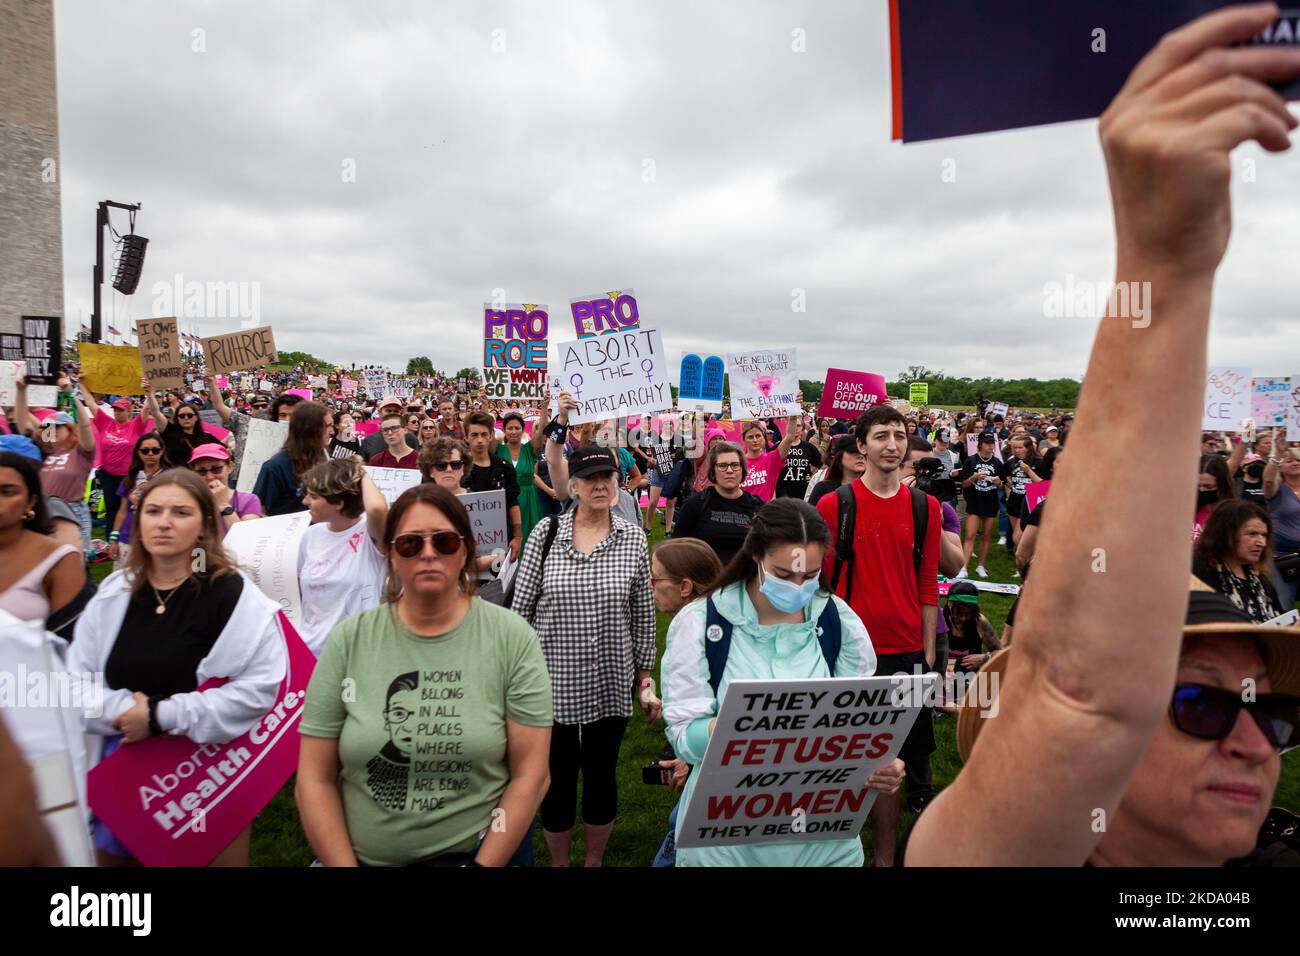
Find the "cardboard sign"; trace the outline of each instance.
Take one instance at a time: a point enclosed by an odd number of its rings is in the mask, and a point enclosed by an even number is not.
[[[1241,431],[1243,421],[1252,415],[1252,383],[1251,370],[1247,368],[1214,367],[1208,369],[1204,403],[1202,428],[1206,430],[1235,432]]]
[[[315,658],[282,613],[278,618],[288,656],[287,670],[274,706],[248,732],[225,744],[199,744],[185,737],[158,736],[122,746],[91,770],[88,776],[89,803],[93,811],[144,866],[203,866],[211,862],[261,812],[297,769],[300,741],[297,730]],[[227,683],[224,678],[207,681],[196,690],[203,692]]]
[[[1290,393],[1287,428],[1287,437],[1290,442],[1300,441],[1300,374],[1291,376],[1292,389]]]
[[[1282,427],[1287,424],[1288,402],[1291,391],[1291,380],[1287,378],[1271,377],[1273,378],[1254,378],[1252,389],[1252,416],[1258,428],[1269,428]]]
[[[725,363],[722,357],[714,355],[703,358],[696,354],[691,353],[683,355],[679,377],[678,406],[681,410],[715,414],[721,414],[725,379]]]
[[[1039,502],[1046,498],[1050,489],[1051,479],[1046,481],[1032,482],[1025,486],[1025,501],[1026,509],[1025,516],[1032,512]]]
[[[488,399],[540,401],[546,385],[548,361],[549,314],[546,306],[534,304],[508,305],[503,309],[494,308],[491,304],[485,304],[483,315],[483,387]]]
[[[571,300],[570,305],[576,336],[580,339],[598,335],[639,328],[639,309],[632,289],[612,291]]]
[[[301,620],[301,605],[298,581],[298,553],[303,535],[311,523],[310,512],[305,511],[238,522],[228,529],[222,545],[243,571],[249,575],[266,595],[276,601],[290,622],[296,626]]]
[[[884,377],[876,374],[829,367],[819,403],[818,416],[825,417],[854,419],[873,406],[888,403]],[[733,396],[735,388],[733,378]]]
[[[1000,0],[995,4],[972,3],[967,0],[895,0],[889,5],[892,61],[893,138],[911,142],[990,131],[1014,129],[1100,116],[1138,63],[1166,33],[1211,10],[1230,5],[1234,0],[1161,0],[1157,3],[1137,3],[1132,0]],[[1300,12],[1283,4],[1282,18],[1256,40],[1278,46],[1291,46],[1300,41]],[[1292,82],[1280,90],[1285,98],[1295,98],[1299,88]]]
[[[928,383],[914,382],[909,384],[909,402],[915,406],[924,406],[928,404]]]
[[[26,363],[21,360],[0,360],[0,407],[13,407],[16,403],[16,385],[19,374],[25,371]]]
[[[408,468],[380,467],[367,465],[363,467],[390,506],[406,489],[421,484],[423,477],[418,469]]]
[[[183,388],[185,383],[179,347],[180,336],[175,318],[138,319],[136,325],[143,375],[155,389]]]
[[[570,425],[665,410],[672,407],[672,397],[667,375],[667,363],[660,332],[654,329],[636,329],[556,344],[550,371],[552,396],[567,390],[578,402],[578,408],[569,413]]]
[[[265,462],[282,449],[287,438],[288,422],[272,422],[260,419],[249,418],[243,453],[240,462],[236,490],[248,493],[252,492],[261,469]]]
[[[464,505],[469,515],[474,534],[477,553],[481,556],[506,551],[509,541],[509,526],[504,489],[495,489],[491,491],[468,493],[458,496],[458,500]]]
[[[84,342],[79,344],[79,355],[82,369],[81,378],[87,387],[100,394],[137,395],[143,394],[141,383],[143,376],[140,349],[134,346],[99,345]]]
[[[271,326],[245,329],[230,333],[201,339],[206,367],[209,373],[228,373],[234,371],[259,368],[276,362],[277,353]]]
[[[27,364],[27,381],[29,385],[56,385],[60,370],[63,342],[61,317],[21,316],[21,332],[0,335],[0,361],[21,361]]]
[[[851,839],[858,835],[876,796],[864,786],[873,771],[895,759],[923,703],[928,676],[898,676],[890,677],[787,680],[735,680],[728,683],[702,764],[693,771],[698,777],[678,831],[678,848]]]

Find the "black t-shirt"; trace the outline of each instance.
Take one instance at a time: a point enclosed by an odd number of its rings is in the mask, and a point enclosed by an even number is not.
[[[1023,527],[1039,526],[1041,522],[1043,512],[1047,499],[1043,497],[1027,517],[1023,518]]]
[[[816,447],[805,439],[791,446],[784,465],[779,473],[776,486],[776,497],[788,497],[803,498],[813,471],[822,466],[822,456]]]
[[[1021,463],[1019,459],[1015,459],[1007,463],[1007,474],[1010,486],[1008,492],[1012,495],[1024,495],[1026,486],[1033,481],[1020,467]]]
[[[244,579],[236,573],[213,579],[206,575],[193,578],[172,591],[156,593],[148,584],[132,595],[120,629],[105,666],[105,681],[111,689],[126,689],[152,696],[165,697],[197,690],[197,666],[209,653],[234,612],[244,585]],[[166,611],[162,614],[156,614],[159,594],[165,601]]]
[[[478,492],[502,489],[506,492],[506,508],[518,506],[519,496],[519,486],[515,467],[504,460],[494,455],[489,466],[471,465],[468,472],[462,480],[462,484],[468,491]]]
[[[976,455],[967,456],[960,473],[960,479],[964,481],[974,475],[982,476],[971,485],[966,488],[967,492],[975,492],[983,494],[996,493],[997,487],[989,479],[995,476],[1005,478],[1007,474],[1007,469],[1004,463],[991,456],[987,461]]]
[[[725,499],[710,487],[690,497],[678,511],[674,523],[673,538],[696,538],[711,546],[724,566],[739,552],[748,533],[754,515],[763,505],[762,500],[752,493],[744,492],[736,499]]]
[[[329,454],[330,458],[339,459],[350,459],[353,455],[362,453],[362,446],[360,442],[356,441],[343,441],[336,439],[332,439],[329,448]]]

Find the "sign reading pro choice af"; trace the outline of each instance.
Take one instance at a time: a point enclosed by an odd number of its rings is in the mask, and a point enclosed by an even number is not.
[[[924,701],[924,676],[787,680],[735,680],[728,684],[699,774],[676,845],[685,848],[762,843],[781,843],[847,839],[858,836],[876,794],[864,787],[872,772],[894,760]]]

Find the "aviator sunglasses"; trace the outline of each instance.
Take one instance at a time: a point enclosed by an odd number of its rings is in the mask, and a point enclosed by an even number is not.
[[[408,533],[399,535],[392,540],[391,544],[395,552],[402,558],[413,558],[423,553],[425,540],[431,540],[435,553],[446,556],[455,555],[462,545],[462,537],[454,531],[437,531],[426,533]]]

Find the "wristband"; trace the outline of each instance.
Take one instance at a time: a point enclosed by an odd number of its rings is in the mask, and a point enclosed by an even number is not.
[[[551,440],[559,444],[563,444],[567,439],[568,427],[553,420],[544,430],[544,434]]]
[[[120,532],[114,531],[109,533],[109,542],[116,542],[120,540]]]
[[[151,736],[161,736],[163,731],[157,719],[157,705],[163,699],[155,696],[148,697],[148,728]]]

